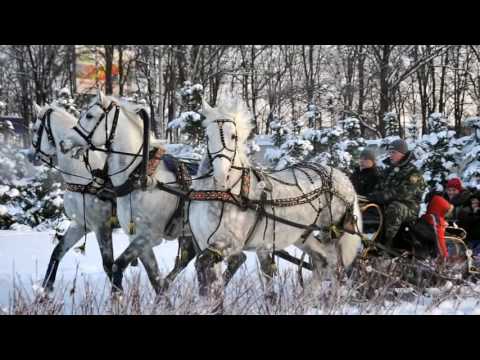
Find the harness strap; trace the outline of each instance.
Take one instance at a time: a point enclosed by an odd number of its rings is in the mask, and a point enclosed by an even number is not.
[[[212,191],[190,191],[186,193],[158,181],[155,186],[162,190],[168,192],[177,196],[184,197],[189,200],[202,201],[221,201],[233,204],[239,206],[240,201],[236,199],[237,195],[226,192]],[[329,230],[329,226],[307,225],[288,220],[264,211],[263,215],[270,219],[272,219],[293,227],[304,229],[321,230]],[[250,201],[244,205],[249,209],[259,211],[261,203],[255,204]]]
[[[252,228],[250,229],[245,242],[244,245],[245,248],[249,243],[252,236],[257,226],[260,221],[265,215],[265,210],[264,206],[261,206],[257,212],[257,216],[254,224]],[[264,190],[262,193],[262,197],[266,199],[266,194]]]
[[[75,192],[85,194],[85,193],[95,195],[101,190],[101,188],[93,186],[92,183],[86,184],[86,185],[70,183],[66,183],[66,190],[73,192]]]

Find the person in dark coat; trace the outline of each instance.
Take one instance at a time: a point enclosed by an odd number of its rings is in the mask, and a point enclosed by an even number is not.
[[[372,192],[377,184],[380,176],[379,171],[376,165],[376,159],[374,151],[366,148],[361,152],[359,161],[359,165],[355,168],[353,173],[351,176],[351,180],[357,193],[363,196],[367,194]]]
[[[452,214],[448,219],[451,223],[452,222],[458,223],[458,225],[462,227],[459,223],[459,215],[461,209],[469,206],[470,198],[472,194],[469,190],[464,188],[462,182],[460,178],[453,178],[447,181],[446,188],[446,192],[444,196],[455,208]]]
[[[469,205],[464,207],[460,209],[459,214],[459,226],[463,228],[467,231],[467,244],[473,251],[474,256],[480,256],[480,191],[477,191],[471,195],[469,201]]]

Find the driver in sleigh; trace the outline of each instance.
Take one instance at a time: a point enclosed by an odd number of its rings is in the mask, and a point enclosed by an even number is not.
[[[383,207],[385,218],[383,242],[386,247],[393,248],[394,244],[393,242],[403,223],[418,217],[422,195],[426,186],[422,174],[413,163],[415,159],[413,152],[409,151],[406,141],[399,139],[392,142],[389,147],[389,158],[385,161],[387,167],[381,175],[379,183],[375,186],[374,190],[365,196],[369,201],[377,204]]]

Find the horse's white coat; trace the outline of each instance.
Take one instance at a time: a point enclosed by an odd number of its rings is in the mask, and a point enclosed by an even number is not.
[[[209,246],[218,250],[226,257],[243,251],[256,249],[268,251],[273,248],[282,249],[294,244],[306,250],[311,256],[315,266],[314,277],[318,286],[321,279],[322,268],[331,272],[336,268],[338,254],[346,268],[352,263],[361,245],[360,236],[345,233],[336,241],[330,241],[326,233],[321,242],[310,234],[304,244],[299,240],[304,230],[264,218],[257,224],[247,244],[247,236],[254,226],[258,214],[252,210],[243,211],[235,205],[216,202],[203,202],[195,201],[191,204],[189,218],[191,229],[201,247]],[[214,179],[209,178],[195,184],[195,189],[223,190],[232,188],[232,193],[240,194],[240,170],[232,169],[231,166],[245,167],[249,166],[245,153],[244,146],[250,130],[248,113],[236,104],[231,104],[212,109],[205,103],[203,112],[209,151],[213,153],[220,151],[231,158],[233,154],[229,149],[235,148],[235,134],[237,137],[236,152],[233,164],[223,157],[214,160],[212,165],[208,158],[204,159],[201,168],[213,167]],[[310,170],[305,170],[314,181],[313,185],[306,174],[297,170],[295,173],[300,187],[283,185],[278,182],[273,181],[273,190],[268,199],[297,197],[322,186],[321,178]],[[312,203],[316,208],[322,208],[316,224],[323,225],[336,224],[340,226],[346,210],[345,204],[335,196],[331,203],[331,218],[327,199],[324,193]],[[337,169],[326,168],[333,181],[333,190],[338,192],[349,202],[354,204],[354,214],[358,220],[358,228],[362,232],[361,216],[355,191],[348,177]],[[266,207],[267,211],[283,218],[306,225],[313,224],[318,212],[309,204],[289,207]],[[261,199],[262,185],[251,175],[250,199]],[[294,175],[290,169],[274,174],[276,178],[294,184]],[[213,120],[228,119],[234,120],[236,124],[224,123],[223,128],[226,149],[220,139],[219,125]]]
[[[48,108],[55,110],[51,114],[51,130],[57,147],[50,144],[45,133],[42,137],[40,146],[42,151],[50,156],[56,155],[58,168],[62,171],[77,175],[82,177],[74,176],[62,173],[62,176],[65,182],[85,185],[90,183],[93,179],[83,160],[72,158],[70,153],[64,154],[61,152],[58,145],[65,136],[65,132],[69,129],[76,123],[77,119],[62,109],[52,105],[48,105],[41,108],[35,104],[35,108],[37,113],[37,119],[34,125],[34,139],[36,142],[36,131],[39,126],[41,118]],[[97,233],[98,229],[104,227],[111,215],[112,206],[110,202],[106,201],[102,201],[95,196],[86,193],[85,198],[87,228]],[[83,208],[83,195],[77,192],[65,191],[64,206],[67,215],[72,221],[71,226],[84,226],[83,217],[84,213]],[[105,163],[106,156],[102,153],[89,151],[89,161],[93,169],[102,168]]]
[[[105,267],[110,266],[113,261],[113,252],[111,248],[111,228],[109,221],[112,214],[112,203],[108,201],[103,201],[90,194],[83,195],[77,192],[66,191],[64,197],[64,211],[71,221],[63,240],[60,244],[61,250],[57,255],[62,258],[64,254],[80,240],[85,233],[85,216],[87,232],[93,231],[99,244]],[[37,118],[34,124],[34,141],[37,142],[37,132],[40,125],[40,119],[50,107],[53,111],[50,116],[51,120],[50,124],[55,146],[49,142],[44,129],[40,145],[40,150],[49,156],[56,156],[57,161],[56,165],[60,170],[68,174],[61,173],[65,182],[84,185],[88,184],[93,180],[89,171],[82,160],[72,158],[70,154],[63,154],[60,150],[59,143],[65,136],[65,132],[76,123],[77,119],[61,108],[51,105],[47,105],[41,108],[34,102],[34,110]],[[98,168],[103,168],[106,158],[104,154],[96,152],[89,152],[89,161],[93,169]],[[77,175],[82,177],[74,176],[69,174]]]

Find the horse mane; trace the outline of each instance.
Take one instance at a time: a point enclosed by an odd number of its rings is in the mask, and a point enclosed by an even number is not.
[[[73,115],[67,111],[62,107],[53,103],[49,105],[44,106],[46,111],[49,107],[50,108],[56,112],[67,118],[69,118],[74,122],[72,123],[76,123],[78,119]],[[43,108],[42,111],[43,113]]]
[[[114,102],[118,104],[126,116],[133,124],[137,126],[143,130],[143,121],[138,113],[141,109],[146,110],[148,115],[150,116],[150,113],[147,107],[143,105],[133,103],[127,100],[112,96],[106,96],[107,99]],[[168,152],[161,140],[157,139],[153,136],[151,131],[150,138],[150,147],[159,148],[166,152]]]
[[[138,111],[141,109],[148,110],[145,106],[138,104],[133,103],[127,100],[119,98],[114,96],[110,96],[106,95],[105,97],[108,101],[113,102],[114,102],[120,106],[120,107],[124,112],[126,116],[132,120],[135,124],[139,124],[138,120],[136,120],[139,115],[138,116]]]

